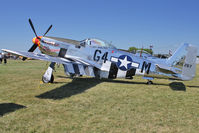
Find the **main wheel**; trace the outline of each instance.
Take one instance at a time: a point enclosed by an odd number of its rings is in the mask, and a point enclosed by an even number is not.
[[[54,81],[54,75],[52,74],[50,81],[50,83],[53,83]]]
[[[54,75],[52,74],[50,81],[48,80],[43,76],[42,75],[42,79],[43,83],[53,83],[54,81]]]

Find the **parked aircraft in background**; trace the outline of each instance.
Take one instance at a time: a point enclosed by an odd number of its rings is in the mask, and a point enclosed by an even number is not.
[[[53,82],[54,78],[53,73],[55,63],[63,64],[64,68],[66,74],[72,77],[76,75],[86,75],[98,78],[107,78],[111,79],[118,78],[130,78],[136,75],[140,75],[144,77],[143,78],[148,80],[147,84],[151,84],[154,78],[165,78],[179,80],[190,80],[195,77],[196,63],[196,59],[197,49],[195,46],[188,44],[184,44],[170,57],[164,61],[160,61],[156,59],[151,59],[140,57],[124,51],[119,50],[114,46],[104,41],[98,39],[90,38],[80,41],[62,38],[46,36],[46,35],[53,25],[51,25],[43,36],[38,36],[33,25],[31,20],[29,18],[29,22],[36,36],[33,40],[33,45],[27,52],[15,51],[4,49],[1,50],[16,55],[24,56],[23,60],[26,60],[26,57],[41,60],[50,61],[51,63],[42,78],[43,82],[47,83],[49,82]],[[32,52],[38,47],[42,54],[34,53]]]

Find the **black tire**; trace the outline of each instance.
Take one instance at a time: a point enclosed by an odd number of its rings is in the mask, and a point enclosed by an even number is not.
[[[50,81],[50,83],[53,83],[54,81],[54,75],[52,74]]]
[[[46,80],[44,77],[43,75],[42,77],[42,82],[45,83],[53,83],[54,81],[54,75],[52,75],[50,81]]]

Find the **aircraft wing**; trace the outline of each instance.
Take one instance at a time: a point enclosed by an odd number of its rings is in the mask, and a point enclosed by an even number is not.
[[[70,63],[77,64],[82,64],[87,66],[91,65],[91,64],[84,62],[72,59],[71,61],[71,59],[67,59],[59,57],[55,57],[49,56],[45,54],[41,54],[37,53],[29,52],[13,51],[12,50],[2,49],[2,51],[16,55],[17,55],[30,58],[34,59],[47,61],[52,62],[53,62],[61,64],[72,64]]]
[[[71,59],[86,65],[90,65],[96,67],[96,68],[101,69],[101,65],[98,64],[92,61],[86,60],[88,59],[83,59],[78,57],[69,55],[65,55],[66,58],[70,60],[71,60]]]

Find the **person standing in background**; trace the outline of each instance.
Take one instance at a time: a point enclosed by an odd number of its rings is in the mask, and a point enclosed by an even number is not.
[[[7,57],[8,56],[4,55],[4,64],[7,64]]]
[[[2,53],[2,62],[3,60],[5,65],[7,62],[7,57],[5,53]]]
[[[0,65],[2,62],[2,54],[0,52]]]

